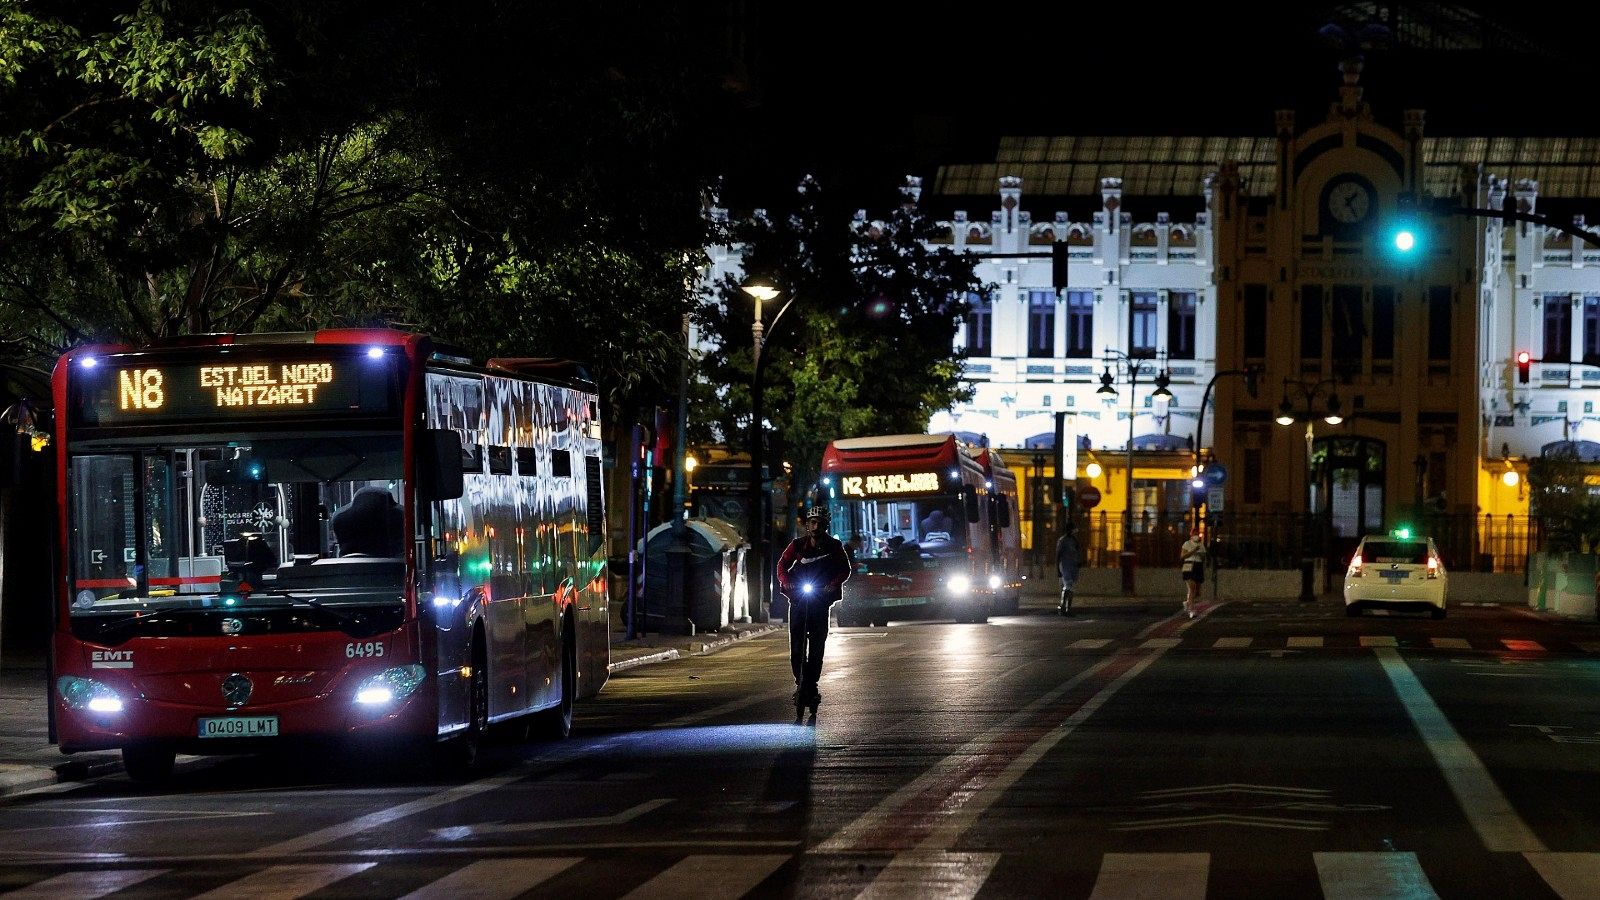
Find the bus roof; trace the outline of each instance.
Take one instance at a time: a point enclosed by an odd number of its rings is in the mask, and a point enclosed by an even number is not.
[[[910,467],[948,467],[964,464],[980,467],[974,458],[953,435],[919,435],[909,434],[843,439],[832,441],[824,451],[821,472],[825,474],[847,471],[901,470]]]

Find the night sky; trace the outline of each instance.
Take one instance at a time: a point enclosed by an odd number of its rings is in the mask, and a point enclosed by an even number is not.
[[[1024,4],[986,8],[978,3],[879,4],[842,13],[800,4],[751,4],[751,71],[761,102],[749,113],[750,159],[728,182],[734,202],[785,192],[806,172],[869,203],[888,202],[902,174],[920,174],[930,183],[940,163],[992,161],[997,140],[1003,135],[1271,135],[1275,109],[1296,108],[1301,127],[1320,121],[1337,95],[1339,50],[1318,31],[1331,22],[1359,25],[1355,4],[1278,8],[1267,16],[1222,4],[1197,5],[1192,11],[1165,7],[1132,17],[1123,5]],[[1377,116],[1398,129],[1403,108],[1425,108],[1433,135],[1600,135],[1600,116],[1580,98],[1600,96],[1587,41],[1600,23],[1600,11],[1483,3],[1464,6],[1436,4],[1438,21],[1476,22],[1528,51],[1436,51],[1403,46],[1367,50],[1362,83]]]

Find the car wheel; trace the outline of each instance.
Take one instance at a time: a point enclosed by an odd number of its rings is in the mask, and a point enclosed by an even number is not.
[[[1347,617],[1358,617],[1361,613],[1361,607],[1359,603],[1350,603],[1346,605],[1345,610]]]
[[[874,627],[888,627],[888,620],[886,619],[875,619],[870,622],[870,625]]]
[[[561,694],[556,706],[535,714],[534,734],[542,739],[557,740],[569,737],[571,729],[576,688],[576,649],[573,644],[574,629],[565,626],[562,630],[564,634],[560,675]]]
[[[1444,619],[1446,616],[1446,612],[1445,608],[1439,607],[1433,607],[1430,612],[1431,618],[1438,620]]]

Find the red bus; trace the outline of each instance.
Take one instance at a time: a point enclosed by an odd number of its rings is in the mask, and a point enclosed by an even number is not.
[[[821,494],[828,497],[833,532],[852,549],[856,569],[835,609],[840,626],[885,625],[891,620],[919,618],[952,618],[959,622],[986,622],[990,614],[1017,610],[1022,580],[1016,480],[995,451],[964,446],[953,435],[894,435],[831,441],[823,454]]]
[[[54,372],[60,522],[52,680],[56,741],[64,753],[120,748],[130,777],[154,781],[170,775],[176,753],[254,752],[307,738],[392,747],[417,742],[450,765],[470,764],[491,724],[566,735],[575,698],[596,694],[607,678],[609,651],[599,397],[574,365],[542,360],[490,360],[482,366],[423,336],[388,330],[327,330],[311,333],[198,336],[145,346],[93,346],[61,357]]]

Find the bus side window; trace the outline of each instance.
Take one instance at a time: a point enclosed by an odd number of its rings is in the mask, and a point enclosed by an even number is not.
[[[456,431],[448,429],[427,429],[420,444],[419,465],[419,483],[426,497],[432,500],[447,500],[460,498],[464,493],[463,466],[463,446]]]
[[[963,492],[963,498],[965,506],[965,513],[968,522],[975,523],[980,521],[980,513],[978,499],[974,492],[969,489]]]
[[[1010,519],[1008,497],[1004,494],[995,494],[996,526],[1003,528],[1010,526]]]

